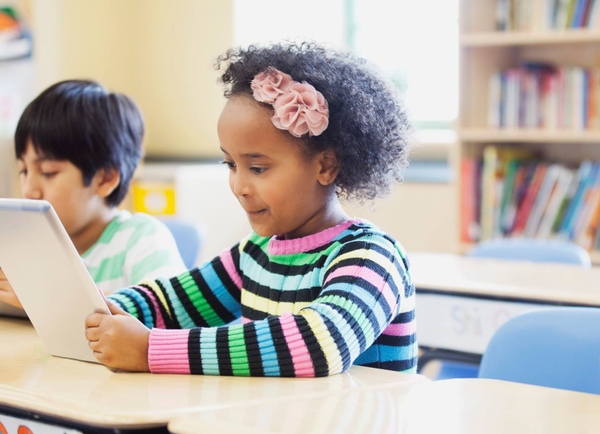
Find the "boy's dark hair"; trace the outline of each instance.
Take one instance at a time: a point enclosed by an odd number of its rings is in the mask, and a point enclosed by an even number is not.
[[[27,106],[18,123],[15,135],[15,148],[17,158],[21,158],[27,149],[28,142],[31,142],[37,153],[52,159],[69,161],[82,171],[84,183],[87,187],[99,169],[116,169],[120,175],[120,182],[116,189],[106,198],[106,204],[112,207],[119,205],[126,195],[134,172],[142,156],[142,144],[144,133],[144,124],[142,115],[136,104],[128,97],[122,94],[109,92],[97,82],[81,80],[69,80],[57,83],[46,89]]]
[[[252,95],[250,84],[255,75],[273,67],[289,75],[297,82],[306,81],[323,94],[329,105],[329,126],[321,135],[314,137],[303,137],[305,151],[310,155],[326,149],[334,150],[340,169],[336,182],[339,195],[361,201],[370,200],[388,193],[392,181],[402,181],[401,171],[408,165],[408,138],[411,127],[405,110],[392,87],[365,64],[365,60],[346,53],[337,52],[312,43],[292,44],[287,43],[267,46],[250,46],[246,49],[233,48],[217,58],[215,69],[223,71],[220,79],[225,86],[225,98],[240,95]]]

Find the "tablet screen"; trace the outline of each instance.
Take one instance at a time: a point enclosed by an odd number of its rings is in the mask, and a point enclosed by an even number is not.
[[[84,336],[85,318],[93,312],[109,313],[107,306],[51,205],[45,201],[13,199],[0,199],[0,265],[19,299],[48,352],[56,356],[88,361],[97,362]]]

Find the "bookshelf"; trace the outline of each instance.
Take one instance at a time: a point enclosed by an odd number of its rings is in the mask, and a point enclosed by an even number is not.
[[[573,30],[534,32],[525,32],[521,31],[507,32],[506,31],[500,32],[496,31],[492,32],[481,32],[470,34],[462,34],[460,37],[460,46],[472,48],[479,47],[485,48],[545,45],[592,44],[600,42],[600,30],[578,29]]]
[[[560,67],[571,67],[592,68],[600,66],[600,27],[559,30],[497,31],[497,10],[498,0],[460,0],[459,37],[459,90],[460,100],[457,127],[460,161],[466,158],[481,158],[486,146],[495,145],[499,148],[524,149],[530,150],[545,160],[566,165],[576,169],[582,160],[600,161],[600,129],[493,128],[488,126],[490,78],[495,74],[531,62],[550,64]],[[461,238],[460,251],[465,252],[473,246],[473,242]],[[600,265],[600,252],[594,249],[590,252],[594,265]],[[458,203],[462,204],[461,189],[459,188]]]
[[[461,141],[465,143],[487,142],[506,143],[551,143],[567,147],[573,147],[580,144],[600,144],[600,131],[583,131],[579,132],[566,130],[560,130],[550,131],[530,129],[512,129],[512,130],[488,128],[465,128],[459,132]]]

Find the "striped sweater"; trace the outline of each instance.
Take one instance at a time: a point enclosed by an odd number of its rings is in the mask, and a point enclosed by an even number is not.
[[[307,237],[288,240],[260,237],[254,233],[210,262],[173,278],[146,281],[137,286],[118,291],[109,298],[151,328],[148,357],[151,371],[155,373],[173,373],[222,375],[312,377],[340,373],[354,364],[415,373],[417,354],[414,312],[414,287],[410,278],[408,261],[403,249],[396,241],[369,223],[361,220],[350,220],[342,224]],[[241,316],[243,323],[226,325]]]

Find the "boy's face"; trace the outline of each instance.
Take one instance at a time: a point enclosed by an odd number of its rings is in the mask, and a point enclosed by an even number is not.
[[[21,193],[24,198],[31,199],[45,200],[51,203],[70,237],[75,236],[85,229],[94,218],[107,206],[103,198],[97,195],[98,181],[96,175],[89,186],[84,186],[82,171],[69,161],[48,159],[43,155],[37,153],[31,143],[27,144],[26,152],[18,159]]]

